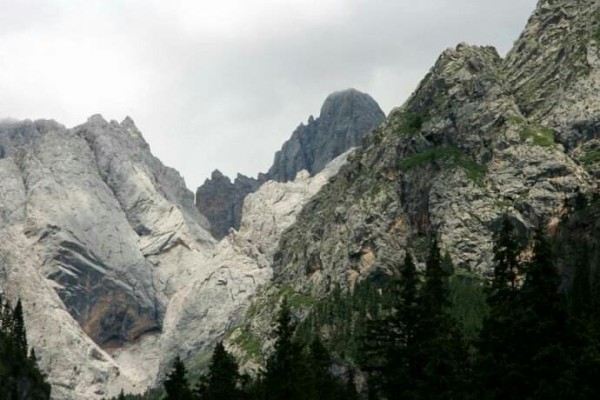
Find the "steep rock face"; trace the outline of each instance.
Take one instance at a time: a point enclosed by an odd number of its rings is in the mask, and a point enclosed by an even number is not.
[[[582,164],[589,172],[598,178],[600,169],[600,141],[597,136],[600,131],[600,105],[597,98],[600,87],[600,3],[596,0],[577,0],[575,1],[541,1],[523,33],[508,56],[506,62],[507,75],[510,79],[509,83],[513,89],[519,106],[534,119],[558,132],[557,139],[564,144],[571,156]]]
[[[401,261],[406,252],[411,252],[421,264],[426,254],[428,237],[436,233],[443,251],[447,251],[458,267],[487,274],[491,272],[492,235],[502,214],[509,214],[524,231],[540,227],[552,230],[557,226],[567,207],[576,204],[579,194],[595,190],[597,169],[590,166],[599,159],[596,127],[600,111],[595,101],[597,41],[589,35],[597,1],[541,1],[521,38],[506,60],[502,60],[493,48],[462,45],[444,52],[408,101],[390,114],[386,122],[375,131],[336,176],[304,208],[294,225],[283,234],[274,258],[274,280],[272,285],[259,293],[253,309],[261,310],[247,317],[243,329],[249,334],[267,343],[279,297],[291,293],[313,299],[307,305],[327,296],[336,283],[350,290],[357,280],[388,273],[390,265]],[[583,59],[563,59],[562,45],[568,54],[586,54]],[[581,63],[587,65],[585,74],[577,75],[573,68]],[[299,302],[297,315],[301,317],[306,306]]]
[[[286,183],[268,182],[258,191],[247,198],[239,231],[232,230],[218,245],[206,230],[208,223],[195,207],[192,195],[177,172],[164,166],[154,157],[132,121],[108,122],[99,116],[93,116],[84,124],[69,130],[52,121],[4,123],[0,127],[0,146],[3,150],[0,167],[3,189],[0,195],[0,287],[12,299],[23,298],[30,341],[41,358],[40,365],[49,375],[56,399],[98,399],[118,394],[120,390],[139,392],[157,383],[176,354],[198,364],[203,360],[191,359],[194,354],[208,354],[214,343],[240,321],[255,291],[272,277],[272,256],[282,231],[292,224],[303,206],[345,162],[346,155],[341,156],[320,174],[310,178],[308,172],[301,172],[295,181]]]
[[[30,329],[34,334],[32,342],[42,357],[42,367],[50,371],[50,382],[56,387],[69,387],[59,398],[92,398],[106,394],[106,388],[131,372],[120,368],[102,349],[108,350],[161,330],[169,298],[195,266],[194,258],[211,250],[214,241],[205,228],[208,224],[195,208],[193,197],[176,171],[165,167],[154,157],[132,121],[107,122],[99,116],[93,116],[84,125],[68,130],[53,121],[20,122],[6,123],[0,127],[0,143],[4,157],[0,162],[0,174],[3,178],[3,190],[0,196],[0,233],[9,241],[3,248],[3,265],[7,278],[0,281],[0,286],[10,292],[12,287],[28,288],[25,293],[35,293],[28,284],[32,278],[41,282],[39,289],[45,296],[54,291],[60,300],[41,297],[38,301],[52,304],[46,320],[34,315],[26,304],[36,304],[35,295],[25,300],[25,313],[32,318]],[[65,338],[54,335],[35,335],[48,330],[59,331],[69,329],[73,348],[64,359],[61,354]],[[50,369],[53,359],[76,368]],[[100,363],[88,363],[90,354],[99,354]],[[18,266],[22,258],[28,267]],[[81,338],[83,332],[94,341]]]
[[[312,175],[322,170],[327,163],[350,148],[360,145],[364,136],[385,120],[385,116],[379,106],[371,96],[353,89],[349,89],[328,95],[321,109],[318,119],[310,118],[307,125],[301,124],[294,132],[291,137],[276,154],[273,165],[266,174],[269,179],[284,182],[293,179],[298,171],[306,170]]]
[[[212,174],[210,179],[207,179],[202,186],[198,187],[196,194],[196,203],[198,207],[210,221],[211,225],[211,232],[215,238],[221,239],[228,234],[230,228],[239,229],[240,225],[242,208],[245,196],[257,190],[260,185],[258,180],[239,174],[233,182],[216,169]]]
[[[443,248],[449,252],[458,266],[483,272],[490,271],[491,234],[498,218],[504,212],[512,213],[527,229],[558,218],[563,207],[579,190],[589,190],[590,178],[553,140],[554,133],[526,120],[511,96],[506,95],[500,75],[502,61],[493,49],[459,45],[456,49],[445,52],[408,102],[401,108],[393,111],[388,119],[330,186],[325,188],[303,211],[297,222],[281,239],[281,250],[274,266],[277,280],[300,282],[322,294],[327,289],[312,282],[332,278],[346,285],[375,268],[385,268],[391,260],[409,250],[418,254],[420,240],[434,232],[438,233]],[[304,265],[309,265],[310,274],[306,274]]]
[[[211,179],[207,179],[203,185],[197,189],[196,204],[201,213],[207,217],[211,224],[211,231],[218,240],[224,237],[232,227],[238,229],[240,225],[241,211],[244,199],[248,194],[253,192],[263,183],[269,180],[284,182],[293,180],[298,172],[306,169],[311,176],[321,171],[329,162],[349,149],[361,145],[363,138],[385,119],[385,115],[372,97],[353,89],[349,89],[328,95],[321,109],[320,116],[315,120],[311,115],[307,125],[301,124],[276,154],[273,165],[266,174],[259,174],[258,180],[239,174],[233,183],[218,171],[213,172]]]
[[[255,192],[247,196],[244,202],[240,231],[232,230],[215,248],[211,256],[202,261],[207,267],[198,266],[200,271],[207,271],[190,277],[185,286],[172,298],[165,320],[164,332],[161,344],[161,353],[165,355],[160,361],[159,376],[164,376],[165,369],[171,364],[173,354],[180,354],[194,368],[206,365],[215,342],[240,323],[255,292],[272,278],[272,259],[281,233],[291,225],[302,208],[339,169],[346,161],[348,153],[344,153],[333,161],[317,175],[311,178],[307,171],[300,171],[295,180],[284,183],[268,181]],[[229,338],[240,340],[234,331]]]

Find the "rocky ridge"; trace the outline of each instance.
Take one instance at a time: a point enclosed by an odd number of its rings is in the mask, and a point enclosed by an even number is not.
[[[284,182],[293,180],[298,172],[306,169],[311,176],[321,171],[329,162],[349,149],[361,145],[363,138],[385,119],[385,115],[372,97],[354,89],[350,89],[333,93],[327,97],[322,107],[318,118],[310,117],[306,125],[302,124],[295,130],[290,138],[275,155],[274,162],[267,173],[258,175],[258,180],[239,174],[233,182],[217,170],[196,191],[196,204],[201,213],[207,216],[211,224],[211,232],[219,240],[226,235],[230,228],[238,229],[240,225],[242,205],[245,197],[256,190],[260,185],[269,180]]]
[[[24,305],[30,344],[35,347],[43,370],[48,372],[55,399],[98,399],[118,394],[121,389],[135,393],[155,384],[177,353],[189,361],[194,354],[206,352],[241,318],[257,288],[272,277],[271,263],[277,240],[283,230],[292,224],[301,208],[345,162],[345,154],[315,177],[301,171],[295,181],[285,183],[269,182],[246,200],[240,232],[232,230],[225,240],[217,244],[207,231],[208,222],[195,208],[193,197],[176,171],[166,167],[156,159],[131,119],[108,122],[96,114],[81,126],[69,129],[52,121],[17,121],[0,124],[0,176],[4,180],[0,197],[0,288],[12,299],[21,298]]]
[[[445,51],[405,104],[391,112],[385,123],[375,130],[341,170],[304,208],[294,225],[283,234],[275,256],[273,285],[260,292],[252,308],[259,311],[247,317],[242,331],[268,344],[275,309],[281,296],[294,296],[312,300],[299,302],[295,315],[302,317],[315,301],[326,298],[336,283],[350,291],[357,280],[390,273],[390,266],[401,261],[408,250],[422,264],[430,235],[436,234],[443,251],[447,251],[459,268],[489,275],[491,268],[492,234],[502,214],[508,214],[522,230],[529,231],[539,227],[552,231],[568,207],[574,205],[579,194],[594,192],[597,186],[597,122],[600,115],[594,93],[598,83],[598,1],[540,1],[523,34],[505,60],[493,48],[461,45]],[[230,343],[238,352],[247,353],[243,347]]]
[[[31,340],[41,358],[41,367],[49,372],[55,398],[98,398],[107,394],[107,384],[117,384],[133,390],[139,382],[139,371],[123,368],[110,356],[110,352],[132,342],[144,340],[162,330],[170,299],[188,275],[195,271],[198,254],[208,254],[214,246],[214,240],[207,231],[208,221],[196,211],[192,195],[176,171],[166,167],[155,158],[131,119],[108,122],[96,114],[81,126],[69,130],[52,121],[28,121],[3,123],[0,129],[0,145],[3,157],[0,161],[3,190],[0,196],[1,286],[13,299],[19,296],[23,299]]]

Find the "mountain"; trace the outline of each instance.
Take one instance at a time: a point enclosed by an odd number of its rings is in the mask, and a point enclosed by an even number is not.
[[[238,230],[241,218],[241,211],[244,199],[248,194],[253,192],[265,181],[272,180],[283,182],[293,180],[298,172],[306,169],[311,176],[321,171],[329,162],[349,149],[361,145],[363,138],[385,119],[385,115],[372,97],[353,88],[328,95],[322,107],[317,120],[310,116],[307,125],[302,124],[294,131],[291,138],[283,144],[281,150],[276,153],[274,162],[266,174],[259,174],[258,179],[250,178],[239,173],[234,182],[217,170],[196,191],[196,204],[201,213],[207,217],[211,225],[211,231],[216,239],[220,239],[226,235],[231,227]]]
[[[597,184],[599,107],[595,94],[600,83],[598,1],[540,1],[524,32],[506,58],[502,59],[494,48],[461,44],[444,52],[404,105],[392,111],[384,123],[374,131],[340,171],[303,209],[294,225],[284,232],[274,257],[272,284],[261,291],[251,308],[262,311],[247,316],[241,331],[262,343],[272,336],[273,317],[282,296],[298,298],[294,313],[302,320],[317,304],[334,301],[335,287],[349,292],[360,282],[382,280],[409,253],[423,266],[431,236],[436,235],[443,253],[447,252],[459,270],[489,276],[492,271],[492,237],[505,213],[524,234],[540,228],[552,234],[568,210],[576,206],[581,194],[596,192]],[[244,354],[243,347],[231,342],[228,346]],[[325,326],[326,337],[336,336]]]
[[[299,173],[296,181],[285,183],[269,182],[246,200],[241,227],[218,245],[207,230],[208,222],[197,210],[181,176],[155,158],[131,119],[107,122],[97,114],[82,125],[69,129],[53,121],[14,121],[0,124],[0,175],[4,184],[0,199],[0,286],[9,300],[22,299],[29,340],[40,358],[40,367],[47,372],[56,399],[97,399],[116,394],[121,390],[139,392],[154,384],[177,353],[189,361],[190,356],[210,347],[242,316],[256,288],[271,278],[271,259],[280,233],[293,222],[302,205],[323,186],[345,160],[345,155],[312,179],[307,172]]]
[[[342,295],[355,294],[351,301],[362,304],[360,288],[387,280],[394,266],[409,252],[422,269],[430,238],[436,234],[443,253],[447,252],[461,275],[477,279],[491,275],[492,236],[505,214],[522,234],[541,229],[558,237],[557,247],[576,248],[578,236],[590,247],[595,246],[597,205],[564,222],[569,210],[578,208],[582,197],[595,195],[600,174],[599,107],[596,97],[600,83],[598,0],[542,0],[513,48],[503,60],[494,48],[462,44],[444,51],[410,98],[360,141],[361,147],[322,166],[360,133],[355,128],[363,115],[380,115],[351,111],[372,103],[353,91],[331,95],[318,118],[299,128],[277,156],[273,168],[259,180],[241,177],[233,182],[215,172],[205,200],[196,201],[178,173],[155,158],[130,117],[120,123],[95,116],[71,130],[53,121],[7,121],[0,123],[0,287],[8,300],[22,299],[29,342],[36,350],[43,370],[48,372],[55,399],[100,399],[124,391],[139,392],[158,383],[177,354],[196,372],[206,366],[215,342],[221,338],[248,370],[255,371],[272,349],[274,318],[282,297],[288,298],[294,319],[312,335],[317,330],[326,342],[352,334],[353,324],[343,323],[346,332],[326,323],[328,305],[339,303]],[[218,241],[211,235],[209,219],[226,237]],[[336,359],[341,365],[352,353],[337,352]],[[239,217],[239,228],[225,232]],[[209,218],[198,212],[198,207],[211,213]],[[226,223],[214,224],[215,215]]]
[[[11,299],[22,297],[30,339],[41,358],[41,368],[49,372],[55,398],[92,398],[91,392],[101,396],[108,381],[123,382],[131,387],[137,380],[137,370],[120,367],[109,354],[112,350],[162,331],[169,299],[194,266],[195,253],[209,253],[215,244],[207,229],[209,222],[195,210],[192,192],[187,190],[181,176],[155,158],[131,119],[127,118],[122,123],[108,122],[97,114],[78,127],[67,129],[53,121],[28,121],[3,123],[0,129],[0,144],[3,156],[0,162],[3,189],[0,195],[0,222],[1,286]]]

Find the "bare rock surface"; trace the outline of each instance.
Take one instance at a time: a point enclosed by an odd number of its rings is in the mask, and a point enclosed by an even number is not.
[[[155,158],[131,119],[127,118],[122,123],[108,122],[97,114],[80,126],[68,130],[54,121],[5,122],[0,127],[0,144],[3,154],[0,164],[3,189],[0,195],[0,234],[3,238],[2,268],[5,273],[0,285],[13,298],[22,297],[28,315],[31,340],[42,357],[42,367],[48,371],[56,398],[92,398],[105,396],[112,384],[137,385],[138,378],[127,368],[121,368],[107,352],[161,331],[170,296],[178,289],[187,274],[193,273],[198,256],[212,252],[214,240],[207,231],[208,223],[196,210],[191,193],[178,173],[164,166]]]

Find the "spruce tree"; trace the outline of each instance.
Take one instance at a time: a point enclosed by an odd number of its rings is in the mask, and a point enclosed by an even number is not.
[[[238,385],[240,378],[236,361],[226,350],[221,341],[216,344],[206,378],[199,386],[197,393],[198,397],[203,400],[235,400],[240,398],[241,394]]]
[[[171,370],[163,384],[167,395],[165,400],[193,400],[192,393],[189,386],[187,378],[187,372],[184,364],[180,357],[176,356]]]
[[[466,344],[457,323],[449,314],[449,277],[454,268],[448,256],[444,265],[436,239],[431,244],[429,256],[426,263],[425,281],[418,300],[419,306],[419,320],[416,326],[413,344],[409,347],[410,377],[413,381],[413,392],[407,394],[413,398],[444,399],[465,399],[465,389],[468,385],[469,368]]]
[[[271,400],[287,399],[288,400],[302,400],[314,398],[315,394],[311,392],[312,387],[305,385],[309,381],[310,372],[307,368],[307,365],[302,346],[293,340],[295,325],[292,321],[292,317],[290,308],[286,298],[284,297],[278,319],[276,332],[277,338],[274,347],[274,352],[268,359],[263,383],[266,399]]]
[[[27,356],[28,352],[28,347],[27,343],[26,330],[24,320],[22,304],[21,300],[19,299],[14,309],[13,314],[12,336],[14,340],[18,350],[22,355]]]
[[[538,230],[534,239],[533,257],[527,268],[527,273],[522,289],[519,294],[521,307],[525,310],[522,314],[523,318],[520,322],[520,341],[518,345],[519,351],[517,360],[521,375],[527,376],[522,385],[528,396],[534,398],[548,398],[569,396],[575,388],[573,381],[563,373],[571,368],[571,355],[569,349],[571,341],[567,328],[566,298],[558,291],[561,281],[553,261],[552,252],[548,241],[542,232]]]
[[[478,376],[480,396],[486,398],[508,399],[519,398],[523,391],[521,383],[523,378],[518,371],[517,356],[520,350],[518,348],[521,338],[522,321],[525,311],[520,301],[518,278],[525,271],[519,260],[523,248],[508,217],[503,216],[499,230],[494,236],[494,275],[487,299],[490,310],[488,315],[484,322],[478,345],[479,355],[478,365],[476,369]]]
[[[516,233],[516,229],[511,222],[508,216],[504,215],[501,221],[500,229],[496,233],[494,237],[493,262],[494,260],[494,277],[489,297],[489,303],[502,303],[512,297],[518,288],[519,284],[519,276],[521,272],[521,265],[519,261],[519,257],[523,250],[523,246],[519,237]]]
[[[405,396],[410,396],[414,391],[414,382],[411,367],[411,357],[415,344],[415,337],[419,322],[420,311],[418,302],[419,288],[419,276],[411,256],[407,251],[401,271],[401,280],[397,283],[398,287],[391,317],[383,321],[382,328],[386,330],[383,335],[385,354],[385,361],[382,371],[383,378],[382,382],[383,390],[388,396],[394,393]]]

